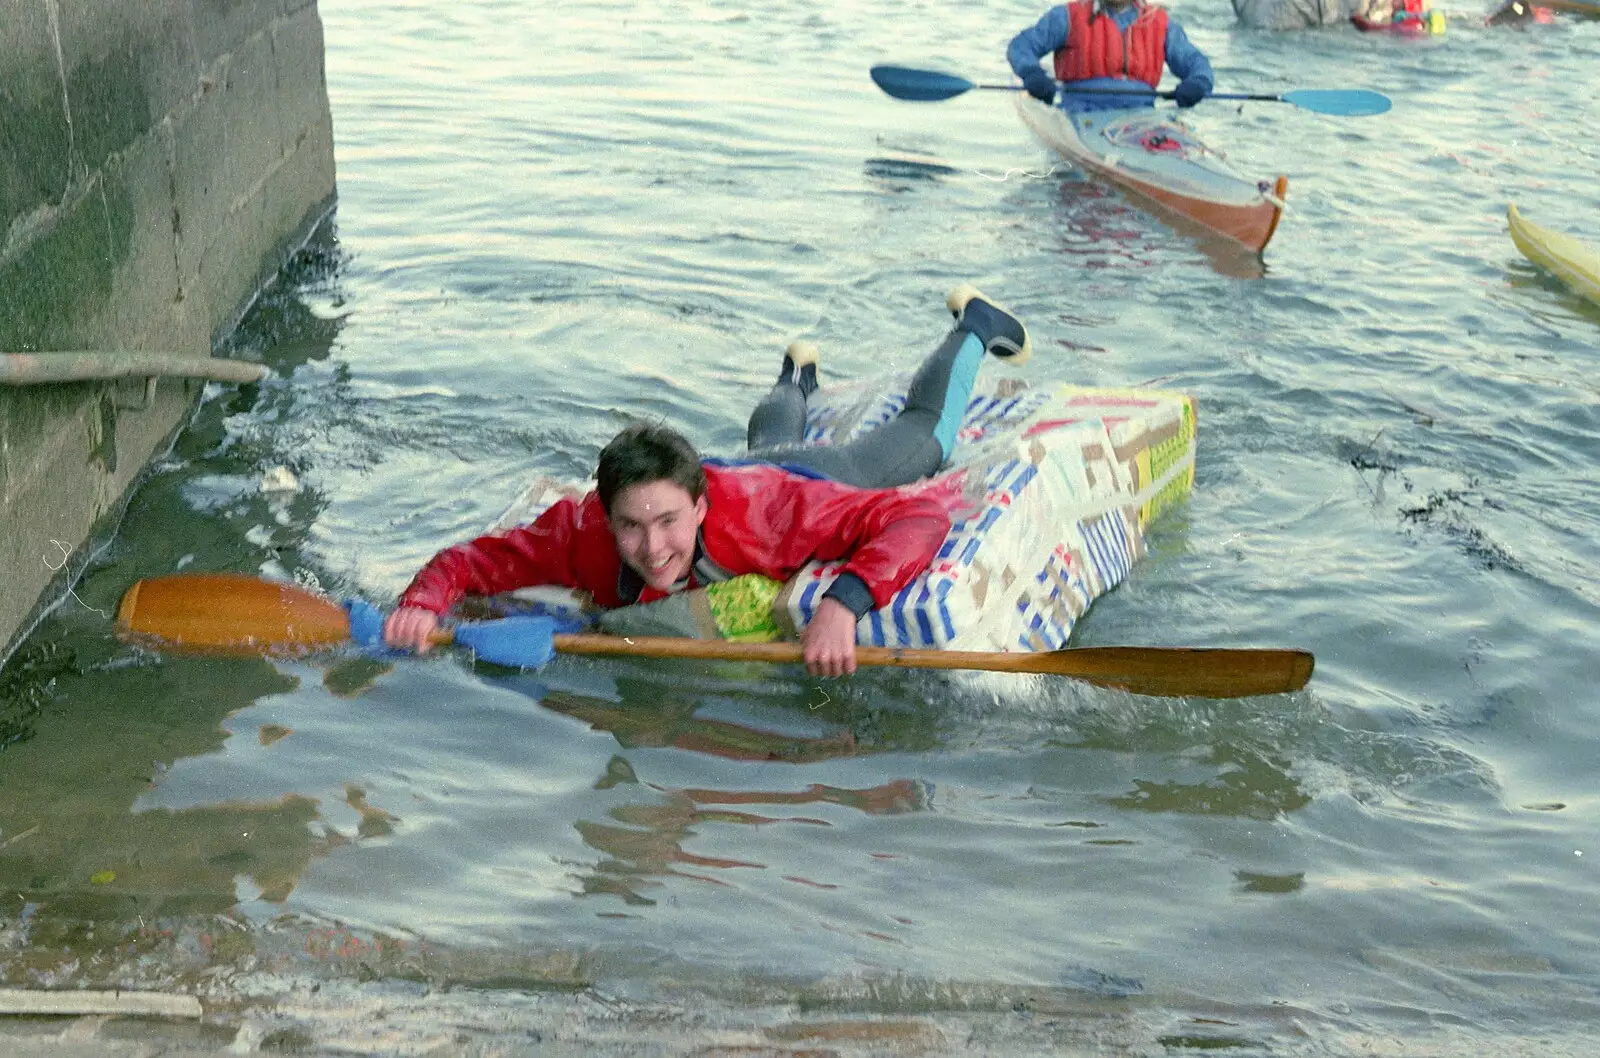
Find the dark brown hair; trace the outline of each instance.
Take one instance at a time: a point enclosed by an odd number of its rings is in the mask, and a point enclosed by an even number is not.
[[[664,425],[640,422],[628,426],[615,436],[600,453],[596,474],[598,495],[608,515],[618,494],[629,486],[665,480],[681,487],[696,501],[706,492],[706,477],[697,451],[682,435]]]

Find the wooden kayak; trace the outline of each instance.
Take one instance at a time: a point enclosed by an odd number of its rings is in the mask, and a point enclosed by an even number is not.
[[[1274,183],[1252,181],[1239,173],[1219,153],[1205,146],[1184,124],[1151,107],[1070,114],[1018,92],[1015,103],[1022,120],[1040,140],[1085,171],[1113,183],[1159,213],[1165,211],[1182,216],[1258,252],[1264,249],[1277,227],[1284,205],[1288,177],[1279,175]]]
[[[1528,260],[1552,273],[1576,293],[1600,305],[1600,255],[1573,237],[1534,224],[1523,218],[1514,203],[1509,205],[1507,215],[1511,239]]]

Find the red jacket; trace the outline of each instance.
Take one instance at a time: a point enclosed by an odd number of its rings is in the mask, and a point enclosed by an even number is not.
[[[699,531],[702,554],[730,577],[754,572],[785,582],[810,561],[849,558],[841,573],[853,573],[864,582],[876,607],[885,606],[893,594],[927,568],[951,526],[949,508],[938,490],[917,492],[863,489],[795,474],[770,464],[706,466],[708,513]],[[599,498],[592,490],[579,501],[560,500],[528,525],[488,535],[441,551],[420,571],[400,598],[400,604],[445,613],[466,594],[491,595],[533,585],[556,585],[588,591],[598,606],[611,608],[663,597],[624,568]]]
[[[1101,78],[1117,78],[1143,82],[1154,88],[1159,84],[1164,66],[1168,15],[1161,7],[1142,5],[1138,16],[1124,33],[1111,16],[1095,11],[1092,0],[1073,0],[1067,5],[1068,21],[1067,43],[1055,56],[1057,79],[1066,83]]]

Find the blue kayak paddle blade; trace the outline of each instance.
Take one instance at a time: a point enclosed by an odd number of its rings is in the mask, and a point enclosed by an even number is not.
[[[876,65],[869,70],[872,80],[887,94],[898,99],[910,101],[940,101],[959,95],[976,87],[973,82],[957,76],[933,71],[888,65]]]
[[[554,657],[553,637],[556,623],[546,616],[521,616],[481,622],[464,623],[455,627],[455,642],[472,650],[481,659],[507,667],[539,669]]]
[[[362,599],[350,599],[345,605],[349,619],[351,639],[358,645],[367,648],[383,645],[383,629],[385,618],[382,612],[376,607]]]
[[[1391,109],[1392,103],[1388,97],[1378,92],[1365,89],[1301,89],[1283,93],[1280,97],[1283,101],[1312,112],[1340,116],[1372,116],[1384,113]]]

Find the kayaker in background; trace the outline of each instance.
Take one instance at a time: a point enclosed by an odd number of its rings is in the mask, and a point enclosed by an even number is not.
[[[1445,16],[1442,12],[1433,8],[1429,0],[1367,0],[1352,19],[1358,29],[1400,32],[1415,35],[1445,33]]]
[[[1252,28],[1268,30],[1288,30],[1354,23],[1361,28],[1371,29],[1413,21],[1429,33],[1443,33],[1444,27],[1443,14],[1433,12],[1426,0],[1231,0],[1238,20]]]
[[[1515,25],[1520,26],[1532,23],[1550,23],[1554,21],[1554,14],[1552,9],[1535,5],[1527,0],[1507,0],[1486,18],[1486,24],[1491,26],[1506,25]]]
[[[1030,94],[1044,103],[1055,103],[1059,83],[1062,108],[1071,111],[1119,109],[1154,105],[1152,94],[1074,94],[1073,87],[1101,90],[1130,87],[1130,81],[1154,90],[1159,85],[1164,63],[1180,80],[1173,96],[1179,107],[1193,107],[1214,89],[1214,78],[1210,62],[1188,39],[1181,25],[1162,7],[1139,0],[1071,0],[1067,4],[1049,9],[1036,24],[1015,35],[1007,49],[1007,60]],[[1040,66],[1040,58],[1053,54],[1053,75]]]
[[[925,570],[951,527],[949,502],[928,494],[895,489],[935,473],[951,453],[981,359],[988,352],[1018,365],[1032,353],[1022,322],[967,285],[946,299],[957,323],[912,377],[904,408],[895,418],[843,445],[801,446],[807,400],[817,387],[817,349],[807,342],[790,345],[776,383],[749,418],[748,453],[738,461],[704,460],[684,437],[662,425],[637,423],[622,430],[599,454],[596,488],[578,500],[562,499],[525,525],[442,550],[416,575],[383,627],[387,644],[425,652],[441,617],[466,595],[489,596],[542,584],[583,590],[602,608],[630,607],[750,573],[785,582],[811,561],[847,560],[801,636],[805,663],[813,675],[844,675],[854,672],[857,621]]]
[[[1232,0],[1232,6],[1239,21],[1252,28],[1267,30],[1290,30],[1332,25],[1345,25],[1368,7],[1370,0]]]

